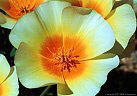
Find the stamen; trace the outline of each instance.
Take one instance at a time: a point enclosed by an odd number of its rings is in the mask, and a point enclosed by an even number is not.
[[[66,71],[71,72],[72,67],[73,68],[77,68],[77,65],[81,63],[80,62],[79,59],[78,61],[79,55],[72,56],[72,51],[73,53],[74,49],[72,49],[68,51],[67,50],[65,54],[64,49],[62,49],[60,56],[57,52],[57,56],[56,54],[54,60],[55,58],[56,62],[55,65],[58,66],[62,66],[60,67],[61,69],[59,70],[63,71],[68,70]]]

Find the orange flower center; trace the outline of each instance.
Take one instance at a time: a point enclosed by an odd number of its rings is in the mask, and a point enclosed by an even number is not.
[[[71,55],[74,50],[72,49],[69,50],[65,52],[64,51],[63,47],[60,52],[59,50],[59,53],[56,53],[54,58],[55,62],[56,67],[57,66],[61,66],[60,69],[62,71],[66,71],[70,72],[72,68],[76,68],[79,63],[80,65],[80,61],[78,59],[79,55],[75,55],[73,56]]]
[[[9,1],[5,2],[3,6],[5,11],[13,18],[17,20],[23,16],[23,15],[28,13],[31,12],[41,4],[44,0],[7,0]]]
[[[0,85],[0,96],[2,96],[3,90],[2,89],[2,85]]]
[[[40,54],[42,55],[42,65],[44,69],[50,73],[56,75],[54,76],[62,77],[60,76],[64,75],[66,79],[73,79],[69,76],[75,77],[75,78],[82,74],[86,67],[85,61],[84,63],[83,61],[84,59],[87,55],[85,51],[86,49],[85,45],[82,40],[79,39],[81,38],[73,37],[64,37],[56,35],[56,36],[49,37],[45,39],[44,43],[42,45]]]

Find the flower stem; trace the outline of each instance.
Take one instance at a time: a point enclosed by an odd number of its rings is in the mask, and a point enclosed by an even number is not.
[[[49,90],[52,86],[47,86],[45,90],[42,92],[40,96],[45,96],[45,94],[47,94]]]

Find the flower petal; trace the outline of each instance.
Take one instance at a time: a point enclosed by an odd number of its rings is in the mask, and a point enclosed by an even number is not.
[[[75,96],[95,96],[99,91],[101,86],[105,83],[107,79],[107,75],[113,68],[117,67],[119,63],[119,59],[118,56],[115,56],[115,57],[107,59],[93,60],[86,61],[84,62],[88,63],[87,69],[85,71],[80,77],[76,78],[75,78],[72,80],[68,79],[70,80],[65,79],[67,84],[68,84],[69,87],[72,91]],[[71,74],[70,77],[71,79]]]
[[[66,83],[64,84],[58,83],[57,86],[57,93],[61,95],[69,95],[73,94],[71,90],[69,88]]]
[[[57,96],[76,96],[74,94],[68,95],[57,94],[59,95]]]
[[[65,8],[63,12],[62,19],[63,29],[61,30],[70,30],[64,32],[64,36],[67,32],[72,35],[69,36],[74,37],[79,36],[80,38],[80,40],[86,40],[86,43],[84,44],[89,44],[90,47],[89,48],[87,51],[87,53],[91,54],[90,56],[92,56],[89,58],[93,58],[99,55],[100,55],[105,52],[112,48],[115,42],[114,34],[110,25],[98,14],[94,11],[87,15],[82,15],[76,11],[74,7],[67,7],[69,8]],[[75,42],[75,46],[79,45],[78,44],[78,42]],[[91,49],[91,53],[90,52]]]
[[[17,78],[16,70],[15,67],[13,67],[11,68],[11,73],[8,77],[0,86],[2,91],[2,93],[0,93],[0,96],[17,96],[19,94],[19,84],[18,84],[18,78]],[[1,95],[2,94],[2,95]]]
[[[15,63],[17,70],[17,74],[19,78],[19,79],[24,86],[28,88],[37,88],[39,87],[46,86],[46,84],[54,84],[60,81],[57,79],[59,78],[53,77],[53,75],[45,71],[47,70],[43,68],[42,63],[40,57],[40,56],[36,50],[35,52],[35,48],[31,48],[31,47],[24,43],[21,43],[21,44],[18,50],[17,51],[15,58]]]
[[[114,14],[109,18],[107,20],[112,27],[113,28],[116,39],[121,45],[124,49],[125,49],[128,44],[129,40],[134,33],[136,29],[136,19],[134,11],[130,5],[126,4],[123,5],[118,7],[117,7]]]
[[[0,25],[6,23],[6,20],[3,14],[1,12],[0,14]]]
[[[41,4],[46,1],[44,0],[22,0],[24,1],[20,0],[1,0],[0,3],[0,9],[4,10],[12,19],[14,19],[18,20],[19,19],[24,15],[30,12],[31,12]]]
[[[109,13],[111,11],[114,4],[114,0],[82,0],[82,6],[86,8],[90,8],[97,11],[100,15],[101,13],[101,17],[102,16],[105,18]]]
[[[6,59],[5,56],[4,57],[1,53],[0,56],[0,85],[3,81],[4,83],[5,78],[6,79],[10,72],[10,68],[9,64]]]
[[[70,4],[66,2],[52,1],[50,2],[48,2],[42,5],[33,12],[21,18],[13,29],[9,37],[12,44],[14,46],[17,48],[18,48],[18,47],[21,42],[26,42],[24,43],[31,44],[33,46],[39,46],[40,42],[43,41],[44,37],[48,35],[49,35],[49,31],[51,35],[52,32],[55,32],[55,29],[58,28],[58,27],[61,22],[60,22],[62,10],[66,7],[70,5]],[[27,19],[30,18],[32,19]]]
[[[16,23],[18,21],[14,19],[13,19],[8,16],[3,15],[4,18],[6,22],[0,25],[5,28],[12,29]]]

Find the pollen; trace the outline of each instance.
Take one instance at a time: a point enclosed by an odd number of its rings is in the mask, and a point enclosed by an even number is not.
[[[42,63],[43,69],[47,71],[51,74],[53,74],[59,77],[63,75],[68,77],[69,79],[69,75],[76,77],[83,73],[83,72],[85,68],[86,64],[83,62],[82,61],[86,56],[85,48],[84,44],[81,40],[76,37],[67,37],[55,36],[51,36],[53,37],[46,38],[41,47],[41,53],[40,51]]]
[[[55,58],[54,58],[56,61],[55,65],[57,66],[61,66],[61,71],[67,70],[66,71],[70,72],[72,68],[76,68],[79,63],[80,65],[80,61],[78,59],[79,55],[72,56],[71,54],[73,53],[74,49],[72,49],[67,52],[61,51],[61,53],[55,55]],[[63,48],[62,50],[64,50]]]

